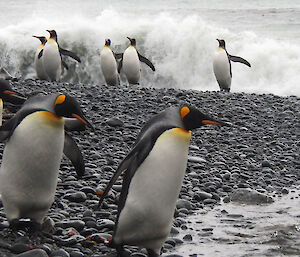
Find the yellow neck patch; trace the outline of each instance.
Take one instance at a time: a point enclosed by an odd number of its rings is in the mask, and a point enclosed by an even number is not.
[[[58,96],[55,102],[55,105],[60,104],[62,104],[65,100],[66,96],[65,95],[61,95],[59,96]]]
[[[183,121],[183,119],[190,111],[190,110],[187,106],[183,106],[185,107],[182,107],[180,111],[181,118]]]

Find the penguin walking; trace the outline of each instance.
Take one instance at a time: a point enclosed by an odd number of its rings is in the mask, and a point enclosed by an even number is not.
[[[99,202],[99,206],[119,176],[124,172],[121,194],[119,198],[117,220],[115,225],[113,237],[110,244],[117,249],[119,256],[122,256],[123,245],[132,245],[146,248],[150,257],[159,256],[162,247],[171,229],[173,216],[185,173],[186,168],[191,135],[191,130],[195,129],[207,124],[216,125],[224,125],[224,123],[213,120],[195,108],[186,105],[179,107],[171,107],[156,115],[145,124],[137,138],[132,150],[120,164],[101,197]]]
[[[116,56],[110,47],[111,43],[111,39],[105,39],[105,44],[100,54],[100,60],[102,72],[104,76],[105,80],[107,84],[108,85],[112,86],[120,84],[118,71],[118,67],[117,63]]]
[[[62,68],[64,67],[68,70],[68,67],[66,63],[62,60],[62,56],[60,55],[66,55],[74,59],[79,62],[81,62],[80,58],[74,53],[60,47],[57,40],[57,34],[55,30],[46,30],[50,33],[50,37],[43,48],[40,51],[38,55],[38,59],[42,59],[42,61],[43,67],[48,77],[48,80],[53,81],[58,81],[62,72]]]
[[[39,226],[54,200],[61,158],[63,153],[69,158],[75,167],[76,172],[78,176],[82,176],[84,172],[84,165],[83,158],[79,149],[72,137],[64,131],[64,117],[75,118],[87,125],[91,126],[84,116],[77,101],[73,97],[62,94],[54,94],[52,95],[37,95],[28,99],[14,117],[5,123],[0,129],[0,141],[7,139],[3,155],[0,173],[0,191],[5,212],[10,225],[18,227],[20,220],[25,219],[31,219],[30,225]]]
[[[44,48],[47,41],[47,38],[43,36],[32,36],[40,40],[41,43],[37,50],[35,55],[34,64],[36,72],[37,78],[41,80],[48,80],[48,76],[44,69],[43,60],[42,62],[42,57],[39,58],[39,55],[40,53],[43,49]]]
[[[219,45],[218,49],[215,54],[213,61],[213,68],[216,79],[219,85],[221,91],[225,91],[229,92],[231,86],[232,74],[231,61],[235,62],[239,62],[251,67],[250,63],[246,60],[241,57],[230,55],[227,51],[225,45],[225,41],[222,39],[216,39],[219,43]]]
[[[2,124],[3,106],[3,101],[11,103],[15,105],[22,105],[25,101],[26,99],[19,93],[13,90],[8,80],[0,79],[0,127]]]
[[[120,72],[122,67],[123,67],[124,72],[129,83],[130,84],[139,84],[141,74],[141,69],[140,62],[144,62],[146,64],[155,72],[155,68],[151,61],[149,60],[145,57],[139,54],[139,53],[136,49],[136,39],[127,37],[130,41],[130,45],[124,52],[121,57],[121,59],[119,63],[118,71]]]

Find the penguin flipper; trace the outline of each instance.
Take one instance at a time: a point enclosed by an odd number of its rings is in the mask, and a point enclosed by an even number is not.
[[[74,59],[78,62],[81,63],[81,61],[79,57],[74,53],[68,50],[64,49],[60,47],[59,46],[59,50],[62,55],[65,55],[70,57]]]
[[[64,147],[63,151],[66,156],[72,163],[75,169],[76,173],[78,177],[82,177],[84,174],[85,170],[85,166],[82,154],[76,143],[70,135],[65,131],[65,134]]]
[[[140,61],[145,63],[146,64],[154,71],[155,71],[155,68],[151,61],[147,59],[147,58],[143,56],[138,53],[138,56]]]
[[[249,67],[251,67],[251,64],[246,60],[242,58],[243,57],[229,55],[230,60],[234,62],[239,62],[244,64],[248,66]]]
[[[118,65],[118,73],[120,73],[123,63],[123,57],[122,57]]]
[[[101,196],[99,200],[98,207],[100,207],[104,199],[107,195],[114,184],[118,178],[123,172],[127,170],[134,156],[134,155],[130,154],[133,152],[130,152],[127,156],[120,164],[115,173],[109,182]]]
[[[66,65],[65,61],[61,60],[61,62],[64,68],[66,68],[67,71],[69,68],[67,64]]]
[[[38,59],[40,59],[42,57],[43,53],[43,49],[44,50],[43,48],[39,53],[38,55]]]

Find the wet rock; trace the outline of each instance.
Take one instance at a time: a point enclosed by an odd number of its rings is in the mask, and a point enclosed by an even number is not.
[[[86,201],[87,197],[85,193],[83,192],[77,192],[72,194],[68,194],[64,197],[67,199],[71,202],[80,203]]]
[[[236,202],[238,202],[246,204],[255,204],[270,203],[274,202],[273,198],[269,196],[258,192],[249,188],[242,188],[235,190],[231,195],[231,201]]]
[[[17,255],[17,257],[48,257],[48,256],[47,252],[41,249],[33,249],[35,250],[31,250]]]
[[[105,122],[110,126],[113,127],[120,127],[124,126],[123,120],[122,122],[119,118],[115,117],[113,117],[109,119]]]
[[[289,192],[290,191],[286,188],[283,188],[281,192],[284,194],[288,194]]]
[[[63,249],[56,249],[58,250],[54,250],[51,255],[50,257],[70,257],[69,253]]]
[[[184,208],[188,210],[191,210],[192,208],[192,207],[191,203],[187,200],[183,199],[179,199],[178,201],[177,199],[176,207],[177,209],[181,209]]]
[[[192,241],[193,239],[191,234],[188,234],[184,236],[183,239],[185,241]]]
[[[195,163],[206,163],[206,160],[204,158],[193,156],[188,156],[188,162]]]
[[[64,229],[69,228],[74,228],[78,231],[80,231],[84,228],[85,224],[83,221],[79,220],[68,220],[64,221],[58,222],[56,224],[57,227],[60,227]]]

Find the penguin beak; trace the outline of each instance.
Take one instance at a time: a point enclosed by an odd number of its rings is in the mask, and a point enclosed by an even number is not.
[[[230,126],[229,124],[224,122],[218,121],[211,119],[204,119],[203,121],[202,119],[202,124],[205,125],[210,125],[225,126]]]
[[[79,114],[72,113],[72,117],[73,117],[80,121],[89,127],[94,131],[95,131],[94,127],[91,125],[92,124],[88,122],[85,117],[81,116],[77,115]]]
[[[26,99],[23,95],[13,91],[9,90],[4,90],[3,93],[5,96],[5,100],[9,102],[14,104],[19,105],[23,104],[26,100]]]

